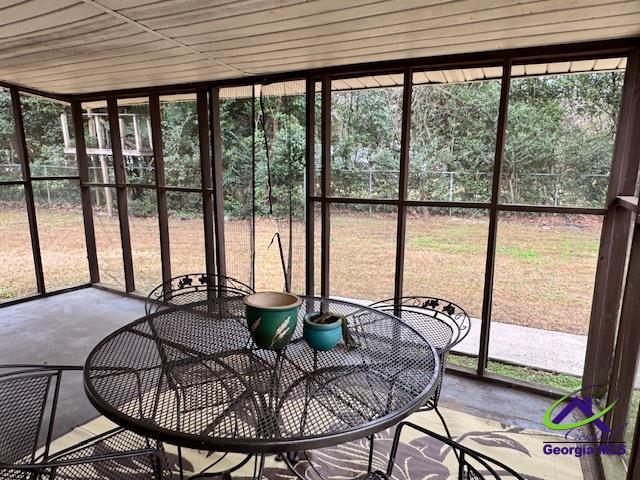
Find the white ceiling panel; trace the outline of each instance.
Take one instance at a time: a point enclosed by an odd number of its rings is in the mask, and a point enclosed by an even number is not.
[[[0,0],[0,80],[55,93],[78,93],[222,79],[359,63],[628,37],[640,35],[640,0],[483,0],[299,0]],[[475,81],[499,76],[500,68],[421,73],[418,83]],[[587,62],[573,62],[566,71],[563,66],[533,66],[526,71],[530,74],[555,73],[624,68],[624,62],[616,58]],[[385,85],[397,84],[396,79],[366,77],[357,81],[359,89],[377,83]]]

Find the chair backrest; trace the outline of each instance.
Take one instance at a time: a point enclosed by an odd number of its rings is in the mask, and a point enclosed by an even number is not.
[[[31,464],[35,459],[43,422],[47,408],[50,391],[54,391],[54,399],[57,399],[60,372],[55,370],[31,368],[18,370],[0,374],[0,463],[15,464]],[[50,427],[45,447],[45,456],[50,441],[51,429]]]
[[[251,287],[235,279],[221,275],[209,275],[205,273],[195,273],[177,276],[155,288],[148,296],[145,303],[145,311],[147,315],[163,309],[209,300],[222,296],[244,296],[255,292]]]
[[[422,333],[429,339],[441,354],[450,350],[468,335],[471,325],[470,318],[463,308],[453,302],[434,297],[418,296],[407,296],[394,299],[389,299],[376,302],[369,306],[373,308],[395,314]]]
[[[401,422],[398,426],[396,432],[396,440],[400,435],[400,430],[406,427],[412,428],[448,446],[452,449],[458,464],[457,478],[460,480],[504,480],[511,479],[524,480],[524,477],[507,465],[484,454],[460,444],[445,436],[438,434],[423,427],[409,422]],[[395,463],[399,442],[394,440],[387,472],[390,477]]]

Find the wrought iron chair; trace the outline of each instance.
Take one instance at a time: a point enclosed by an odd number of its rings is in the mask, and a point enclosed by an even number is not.
[[[165,309],[207,302],[208,307],[213,307],[218,297],[231,297],[244,296],[255,292],[254,289],[240,281],[227,276],[202,273],[193,273],[177,276],[155,288],[148,296],[145,303],[145,311],[147,315],[153,314]],[[227,454],[223,454],[222,456],[192,478],[207,478],[214,477],[229,478],[230,474],[241,467],[249,461],[251,455],[243,456],[231,467],[215,471],[210,471],[223,461]],[[180,377],[176,381],[176,390],[185,389],[200,385],[196,371],[193,380],[189,371],[172,371],[173,376]],[[177,446],[178,456],[178,466],[180,473],[180,478],[184,478],[184,461],[182,448]]]
[[[0,373],[0,479],[23,480],[40,478],[89,479],[169,479],[164,453],[159,444],[125,429],[117,428],[51,455],[50,450],[62,376],[63,371],[80,371],[83,367],[22,365],[0,365],[4,373]],[[45,437],[41,449],[38,446],[44,433]]]
[[[146,314],[154,313],[160,310],[214,299],[220,296],[244,296],[255,292],[253,288],[237,280],[227,276],[202,273],[194,273],[177,276],[155,288],[148,296],[145,303]]]
[[[452,449],[458,462],[458,472],[457,479],[462,480],[504,480],[510,478],[525,480],[522,476],[510,467],[486,455],[466,447],[446,437],[433,432],[425,428],[410,422],[401,422],[396,429],[389,461],[386,472],[375,471],[361,476],[358,480],[386,480],[390,478],[393,472],[401,434],[404,427],[410,427],[438,441]]]
[[[435,410],[443,426],[448,437],[452,439],[449,429],[443,416],[438,408],[438,404],[442,386],[442,379],[445,367],[446,354],[456,345],[462,341],[470,331],[470,317],[460,306],[452,302],[433,297],[413,296],[409,296],[396,299],[383,300],[373,303],[368,307],[393,314],[412,326],[430,340],[440,355],[440,374],[438,383],[432,396],[416,411],[428,411]],[[369,452],[367,470],[371,474],[372,464],[375,447],[375,436],[369,437]],[[307,452],[304,452],[307,461],[317,472],[318,470],[311,460]],[[292,459],[285,459],[290,469],[297,458]],[[377,477],[366,477],[373,479]]]
[[[415,328],[433,343],[440,356],[440,375],[438,384],[433,395],[418,411],[435,411],[443,425],[447,436],[452,439],[451,435],[445,420],[438,408],[447,353],[464,339],[469,333],[471,324],[469,315],[458,305],[450,301],[433,297],[415,296],[409,296],[396,299],[383,300],[373,303],[370,307],[394,314]]]

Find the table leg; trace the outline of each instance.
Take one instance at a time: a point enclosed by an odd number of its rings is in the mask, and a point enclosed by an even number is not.
[[[262,478],[265,462],[265,455],[263,454],[259,454],[261,455],[256,455],[255,460],[254,472],[253,476],[253,480],[261,480]]]
[[[290,457],[287,453],[286,453],[282,455],[283,462],[284,461],[291,473],[295,475],[299,480],[308,480],[298,472],[295,468],[295,463]],[[297,457],[297,453],[296,451],[296,455]]]
[[[367,472],[371,473],[372,469],[372,466],[374,450],[374,434],[369,437],[370,446],[369,450],[368,467]]]
[[[182,450],[180,446],[177,447],[178,456],[178,460],[179,472],[180,480],[184,480],[184,472],[183,463]]]

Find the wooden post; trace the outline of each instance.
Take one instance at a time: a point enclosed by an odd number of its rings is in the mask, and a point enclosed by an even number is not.
[[[212,161],[213,175],[213,203],[215,223],[215,237],[217,274],[226,276],[227,273],[226,266],[224,208],[224,192],[222,148],[219,89],[214,87],[210,93],[210,128],[213,157]]]
[[[321,295],[327,298],[330,294],[330,205],[326,198],[330,196],[331,143],[331,79],[327,76],[322,77],[321,108],[321,141],[322,168],[321,177],[322,189],[321,196],[322,198],[321,209]]]
[[[98,147],[101,150],[105,148],[104,138],[101,124],[100,123],[99,115],[95,115],[93,116]],[[104,155],[100,154],[99,159],[103,181],[106,184],[110,183],[106,159]],[[107,212],[108,216],[113,216],[112,207],[112,200],[110,188],[105,187],[104,190],[105,203],[107,207]]]
[[[137,152],[140,152],[142,148],[141,143],[140,133],[136,114],[132,115],[133,126],[134,136],[135,148]]]
[[[91,283],[96,283],[100,282],[99,270],[91,201],[91,195],[90,188],[86,185],[89,181],[88,165],[86,151],[85,136],[81,104],[77,101],[72,101],[71,105],[74,128],[75,144],[78,169],[80,180],[80,189],[82,210],[88,261]]]
[[[16,87],[11,87],[10,91],[14,121],[14,125],[17,148],[17,155],[21,165],[24,189],[26,207],[31,239],[32,252],[33,256],[37,290],[41,295],[46,293],[40,246],[33,191],[28,154],[25,137],[23,119],[19,92]]]
[[[409,67],[404,73],[401,128],[401,140],[400,165],[398,194],[399,198],[398,209],[396,248],[395,281],[394,290],[394,296],[397,306],[397,301],[403,294],[403,284],[405,251],[406,219],[407,207],[405,202],[407,198],[409,167],[410,136],[411,122],[412,78],[412,71]]]
[[[251,239],[251,277],[250,286],[255,290],[256,278],[256,190],[255,186],[256,176],[256,85],[252,83],[252,96],[251,113],[252,125],[251,129],[252,133],[252,167],[251,171],[252,177],[251,181],[252,195],[252,216]]]
[[[636,374],[636,365],[638,353],[640,349],[640,328],[638,328],[638,316],[640,309],[640,230],[637,225],[634,232],[628,267],[623,300],[610,382],[606,405],[617,401],[616,407],[609,412],[605,420],[612,430],[611,437],[604,440],[614,442],[623,442],[631,397],[633,393]]]
[[[197,110],[199,141],[199,146],[201,165],[201,175],[203,202],[203,215],[204,229],[205,251],[206,273],[210,275],[215,274],[215,267],[216,263],[215,254],[214,227],[214,216],[212,196],[211,191],[213,187],[212,178],[212,170],[209,128],[208,105],[208,96],[206,88],[197,90]]]
[[[120,136],[120,146],[121,150],[125,149],[124,137],[125,127],[124,123],[124,119],[119,116],[121,115],[118,115],[118,121]]]
[[[126,184],[126,174],[121,146],[120,124],[119,120],[117,100],[111,96],[107,101],[108,115],[109,119],[111,142],[115,174],[118,211],[121,239],[126,291],[131,292],[135,290],[135,285],[133,264],[128,216],[128,204]]]
[[[69,149],[70,145],[70,139],[68,126],[68,122],[66,112],[65,114],[64,112],[60,114],[60,118],[62,130],[63,139],[64,147]]]
[[[624,274],[632,212],[619,205],[616,200],[618,196],[635,196],[640,158],[638,147],[640,143],[640,49],[636,48],[631,53],[628,59],[614,150],[607,200],[607,212],[603,223],[598,262],[596,274],[583,378],[583,386],[602,386],[603,390],[595,393],[602,395],[609,380],[624,280]]]
[[[314,295],[315,284],[315,254],[314,250],[315,232],[315,210],[314,203],[309,198],[315,194],[315,80],[312,78],[306,78],[305,100],[305,159],[306,163],[305,188],[305,219],[306,223],[305,242],[305,291],[307,295]]]
[[[153,150],[154,160],[158,215],[162,276],[162,281],[165,285],[171,278],[171,268],[169,235],[168,214],[167,199],[165,187],[164,161],[161,122],[161,115],[159,97],[156,93],[149,97],[149,109],[150,113],[149,124],[149,132]]]
[[[489,339],[492,305],[492,300],[495,264],[497,228],[498,218],[498,206],[500,189],[501,169],[504,156],[504,148],[506,132],[511,71],[511,59],[507,58],[503,65],[496,141],[494,167],[488,233],[487,250],[480,335],[478,367],[478,375],[482,376],[485,371],[488,359]]]
[[[146,122],[147,122],[148,142],[148,146],[151,148],[153,148],[153,140],[152,127],[150,117],[147,117]]]

